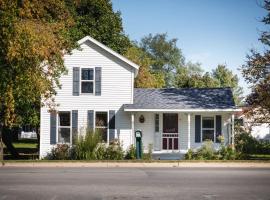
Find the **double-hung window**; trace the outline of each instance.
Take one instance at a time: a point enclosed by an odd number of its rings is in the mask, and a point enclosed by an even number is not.
[[[106,112],[96,112],[95,121],[95,127],[97,131],[101,134],[101,137],[103,142],[107,142],[108,122],[108,113]]]
[[[59,112],[58,115],[58,143],[70,143],[71,141],[71,113],[68,111],[64,111],[66,112]]]
[[[81,93],[84,94],[93,94],[94,92],[94,69],[92,68],[82,68],[81,71]]]
[[[214,117],[203,117],[202,120],[202,139],[203,141],[210,140],[214,142],[215,126]]]

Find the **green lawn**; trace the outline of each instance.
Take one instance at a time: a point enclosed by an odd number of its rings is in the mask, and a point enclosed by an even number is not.
[[[270,154],[253,154],[248,156],[250,157],[249,158],[252,160],[270,160]]]
[[[35,139],[19,139],[19,141],[13,142],[14,147],[17,148],[29,149],[33,149],[37,148],[37,140]],[[4,147],[5,149],[5,144]]]
[[[37,148],[37,140],[35,139],[21,139],[18,141],[13,143],[14,147],[17,148],[31,148],[29,149]]]

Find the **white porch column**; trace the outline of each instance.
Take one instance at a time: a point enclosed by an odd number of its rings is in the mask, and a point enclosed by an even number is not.
[[[134,126],[134,113],[131,113],[131,128],[132,134],[131,132],[132,136],[131,134],[131,140],[132,140],[131,142],[134,146],[135,142],[135,138],[134,131],[135,133]]]
[[[231,124],[232,122],[231,126],[232,130],[231,131],[231,143],[234,147],[234,134],[235,136],[234,129],[234,114],[232,114],[231,119]]]
[[[191,147],[191,131],[190,118],[190,114],[189,112],[187,116],[188,118],[188,149],[192,148]]]

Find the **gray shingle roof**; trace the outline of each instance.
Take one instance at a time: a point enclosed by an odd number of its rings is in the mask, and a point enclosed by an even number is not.
[[[234,102],[232,93],[231,88],[184,88],[152,89],[134,88],[134,104],[128,104],[124,105],[124,109],[232,109],[236,108]]]

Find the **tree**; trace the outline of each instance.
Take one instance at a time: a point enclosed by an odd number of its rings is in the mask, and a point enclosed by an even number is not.
[[[75,25],[70,29],[71,39],[75,42],[87,35],[89,35],[119,53],[123,55],[127,50],[127,49],[131,47],[131,43],[128,37],[124,33],[123,29],[121,16],[120,12],[114,12],[112,6],[111,0],[76,0],[78,1],[70,0],[66,0],[67,4],[75,22]]]
[[[164,78],[165,77],[160,74],[156,73],[152,73],[150,70],[150,66],[152,65],[153,61],[145,52],[134,44],[134,46],[129,49],[127,51],[125,56],[132,61],[140,66],[138,74],[136,78],[135,79],[135,87],[138,88],[162,88],[165,84]]]
[[[156,73],[159,73],[164,74],[165,78],[165,87],[170,87],[174,86],[174,82],[175,74],[177,70],[179,67],[184,65],[184,57],[182,54],[181,50],[176,46],[177,39],[171,39],[169,40],[166,33],[161,33],[163,34],[158,34],[154,35],[150,34],[142,39],[139,46],[146,52],[153,61],[152,65],[151,66],[151,70]]]
[[[247,96],[246,101],[250,108],[247,113],[247,115],[251,115],[254,122],[263,123],[270,123],[270,48],[269,50],[270,42],[270,32],[269,30],[263,31],[259,39],[265,47],[265,50],[261,53],[257,52],[256,50],[252,49],[249,55],[247,55],[247,59],[246,63],[241,68],[243,76],[248,84],[249,84],[251,89],[251,93]],[[263,7],[268,13],[262,20],[263,23],[268,26],[270,25],[270,0],[264,0],[264,4]]]
[[[64,0],[49,0],[45,1],[31,0],[16,1],[0,0],[0,47],[1,45],[0,55],[0,135],[7,147],[16,158],[18,155],[15,151],[4,130],[19,124],[24,120],[28,120],[36,115],[34,112],[28,119],[24,119],[29,108],[40,105],[41,97],[46,103],[48,107],[54,107],[53,97],[55,93],[55,88],[60,86],[58,79],[65,70],[63,62],[63,55],[68,52],[75,46],[70,39],[69,29],[73,25],[73,21],[66,7]]]
[[[241,103],[243,99],[243,88],[239,86],[239,80],[237,75],[236,74],[232,74],[234,73],[225,66],[227,65],[218,65],[217,68],[212,71],[213,77],[215,79],[218,81],[217,86],[218,87],[231,87],[233,92],[234,99],[237,105],[241,104]]]

